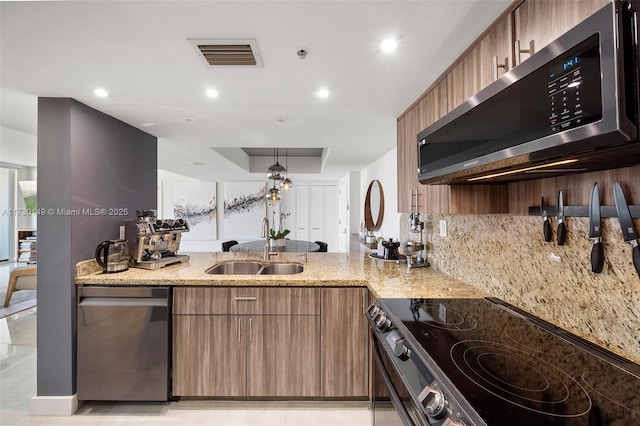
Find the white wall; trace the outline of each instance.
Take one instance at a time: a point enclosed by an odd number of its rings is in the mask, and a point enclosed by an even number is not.
[[[37,136],[3,127],[0,127],[0,162],[33,167],[37,166]]]
[[[397,202],[397,148],[393,149],[365,168],[360,173],[360,215],[359,222],[364,219],[364,212],[363,208],[368,186],[372,180],[379,180],[382,185],[384,196],[384,202],[385,206],[382,227],[376,234],[385,238],[390,238],[399,239],[399,234],[400,214],[398,213]]]

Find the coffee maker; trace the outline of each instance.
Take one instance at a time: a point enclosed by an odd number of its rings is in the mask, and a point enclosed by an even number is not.
[[[157,219],[155,211],[151,210],[137,210],[137,219],[125,222],[126,236],[127,240],[131,241],[130,264],[133,267],[147,269],[157,269],[171,264],[188,261],[190,256],[178,254],[182,232],[189,232],[188,223],[183,219]]]
[[[129,258],[127,239],[118,239],[116,240],[109,240],[101,242],[97,247],[95,251],[95,259],[99,265],[103,268],[103,273],[121,272],[128,270]]]

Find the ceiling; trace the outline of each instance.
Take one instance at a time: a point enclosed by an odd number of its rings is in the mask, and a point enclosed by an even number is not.
[[[509,4],[512,0],[372,1],[150,1],[0,2],[0,124],[12,133],[37,134],[37,97],[70,97],[159,137],[158,168],[202,180],[246,180],[263,178],[264,172],[250,171],[251,155],[241,149],[281,149],[306,148],[322,148],[322,159],[317,168],[309,168],[292,157],[288,158],[289,176],[306,180],[337,180],[350,171],[360,171],[396,146],[396,119]],[[191,44],[190,39],[253,39],[263,66],[208,67]],[[387,55],[378,48],[383,38],[401,37],[398,51]],[[322,100],[314,94],[321,88],[330,88],[332,95]],[[98,86],[110,92],[107,98],[99,98],[92,93]],[[212,87],[218,91],[218,98],[208,98],[204,92]],[[305,59],[300,59],[296,52],[301,49],[309,51]],[[2,149],[0,161],[6,161],[9,150]]]

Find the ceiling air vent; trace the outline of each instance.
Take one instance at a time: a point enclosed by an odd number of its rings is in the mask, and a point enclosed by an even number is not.
[[[221,67],[228,66],[232,67],[245,66],[262,67],[262,63],[258,48],[255,39],[197,39],[199,40],[190,39],[188,41],[208,67]]]

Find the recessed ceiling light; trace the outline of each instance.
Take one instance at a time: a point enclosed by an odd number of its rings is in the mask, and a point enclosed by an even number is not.
[[[143,127],[150,127],[156,125],[156,123],[152,122],[147,122],[149,123],[144,123],[140,125]]]
[[[191,161],[190,163],[189,161],[189,165],[194,166],[201,166],[206,164],[204,163],[195,161]]]
[[[206,90],[206,95],[211,98],[216,98],[219,96],[219,92],[216,90],[212,88]]]
[[[279,123],[284,123],[288,121],[288,118],[283,116],[279,116],[275,118],[275,121]]]
[[[182,121],[188,123],[194,123],[197,121],[193,118],[188,116],[184,116],[179,119]]]
[[[99,97],[108,97],[109,95],[109,93],[105,90],[101,88],[97,88],[94,90],[94,94]]]
[[[332,93],[331,90],[324,88],[323,88],[319,90],[318,91],[316,94],[319,98],[325,99],[331,96]]]
[[[391,53],[393,52],[397,49],[400,44],[402,40],[401,38],[386,38],[380,45],[380,50],[385,53]]]

